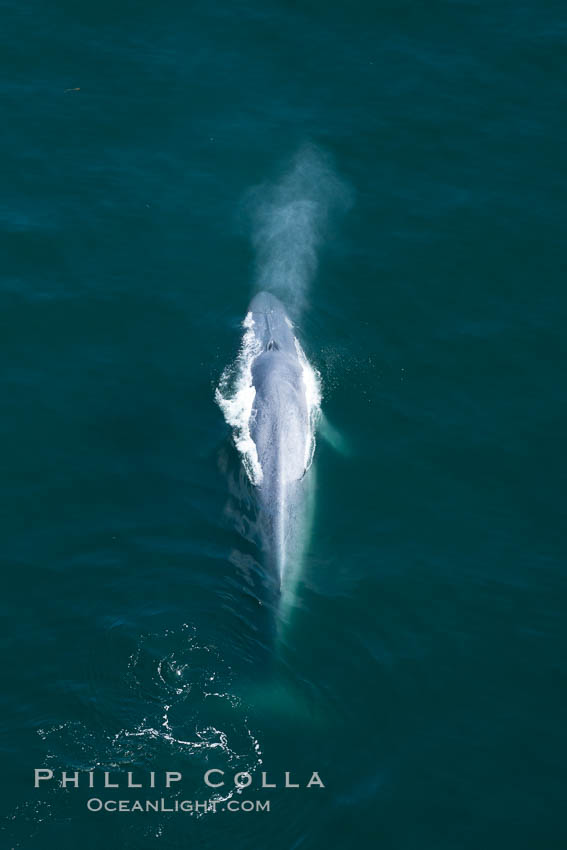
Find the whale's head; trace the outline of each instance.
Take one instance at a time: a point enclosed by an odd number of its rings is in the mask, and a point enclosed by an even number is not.
[[[295,355],[295,337],[292,324],[282,303],[277,297],[268,292],[262,291],[255,296],[250,303],[248,311],[254,323],[254,334],[261,351],[268,352],[281,352]]]
[[[300,478],[305,470],[309,432],[308,402],[302,364],[299,358],[299,347],[293,331],[293,326],[281,301],[270,293],[261,291],[252,300],[249,309],[255,341],[256,354],[251,367],[252,383],[255,393],[250,422],[250,433],[255,444],[266,488],[270,479],[276,476],[280,485],[282,476],[289,480]]]

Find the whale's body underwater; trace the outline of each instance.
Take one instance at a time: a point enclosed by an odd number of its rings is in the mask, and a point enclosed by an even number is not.
[[[298,556],[298,541],[304,516],[305,474],[311,462],[314,447],[313,384],[313,373],[294,334],[292,325],[281,302],[270,293],[260,292],[251,302],[248,315],[250,328],[254,336],[254,347],[257,353],[251,364],[251,376],[254,395],[249,424],[250,436],[255,446],[260,473],[257,482],[261,535],[266,559],[277,582],[281,585],[289,559]]]

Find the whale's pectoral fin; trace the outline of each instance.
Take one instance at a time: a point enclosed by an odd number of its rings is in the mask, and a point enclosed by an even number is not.
[[[334,449],[342,455],[347,456],[352,456],[354,451],[349,441],[342,435],[338,429],[331,424],[323,412],[321,412],[318,425],[318,431],[321,437]]]

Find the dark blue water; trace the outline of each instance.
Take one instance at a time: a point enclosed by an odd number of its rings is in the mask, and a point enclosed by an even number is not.
[[[2,693],[1,714],[3,848],[221,848],[435,850],[565,848],[565,751],[565,385],[566,11],[556,2],[223,3],[5,2],[2,7],[2,311]],[[335,436],[335,448],[320,436],[311,470],[315,510],[283,629],[257,601],[262,559],[247,535],[247,487],[228,426],[213,398],[223,370],[237,355],[245,313],[259,274],[252,187],[283,185],[296,155],[310,142],[347,194],[317,230],[316,263],[307,272],[297,334],[322,384],[322,408]],[[225,769],[229,799],[270,800],[271,811],[205,814],[88,812],[88,788],[33,787],[34,768],[114,774],[181,771],[184,783],[170,792],[95,791],[101,799],[209,799],[204,770]],[[254,785],[238,796],[228,780],[239,770],[253,773]],[[317,181],[299,190],[300,200],[319,198]],[[279,788],[257,790],[262,769]],[[303,787],[317,770],[326,788]],[[302,788],[282,789],[285,770]]]

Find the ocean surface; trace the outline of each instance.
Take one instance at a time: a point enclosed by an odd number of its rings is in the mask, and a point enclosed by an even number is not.
[[[567,11],[561,2],[458,0],[359,2],[161,2],[92,0],[47,2],[2,2],[1,151],[2,542],[1,847],[40,850],[183,848],[229,850],[563,850],[566,846],[566,742],[565,379],[567,142]],[[258,604],[262,556],[249,539],[250,487],[216,392],[238,353],[248,304],[256,289],[278,287],[280,270],[293,270],[294,328],[320,385],[322,420],[309,479],[313,510],[285,612]],[[214,794],[202,781],[207,769],[225,770],[218,812],[89,812],[87,799],[209,800]],[[57,787],[62,770],[139,777],[181,771],[183,783],[138,791]],[[273,215],[290,203],[291,218],[271,243]],[[227,811],[244,800],[270,800],[270,811]],[[239,771],[253,774],[252,786],[238,794],[231,779]],[[54,780],[34,789],[34,768],[54,770]],[[304,787],[315,770],[326,787]],[[257,788],[262,770],[276,789]]]

